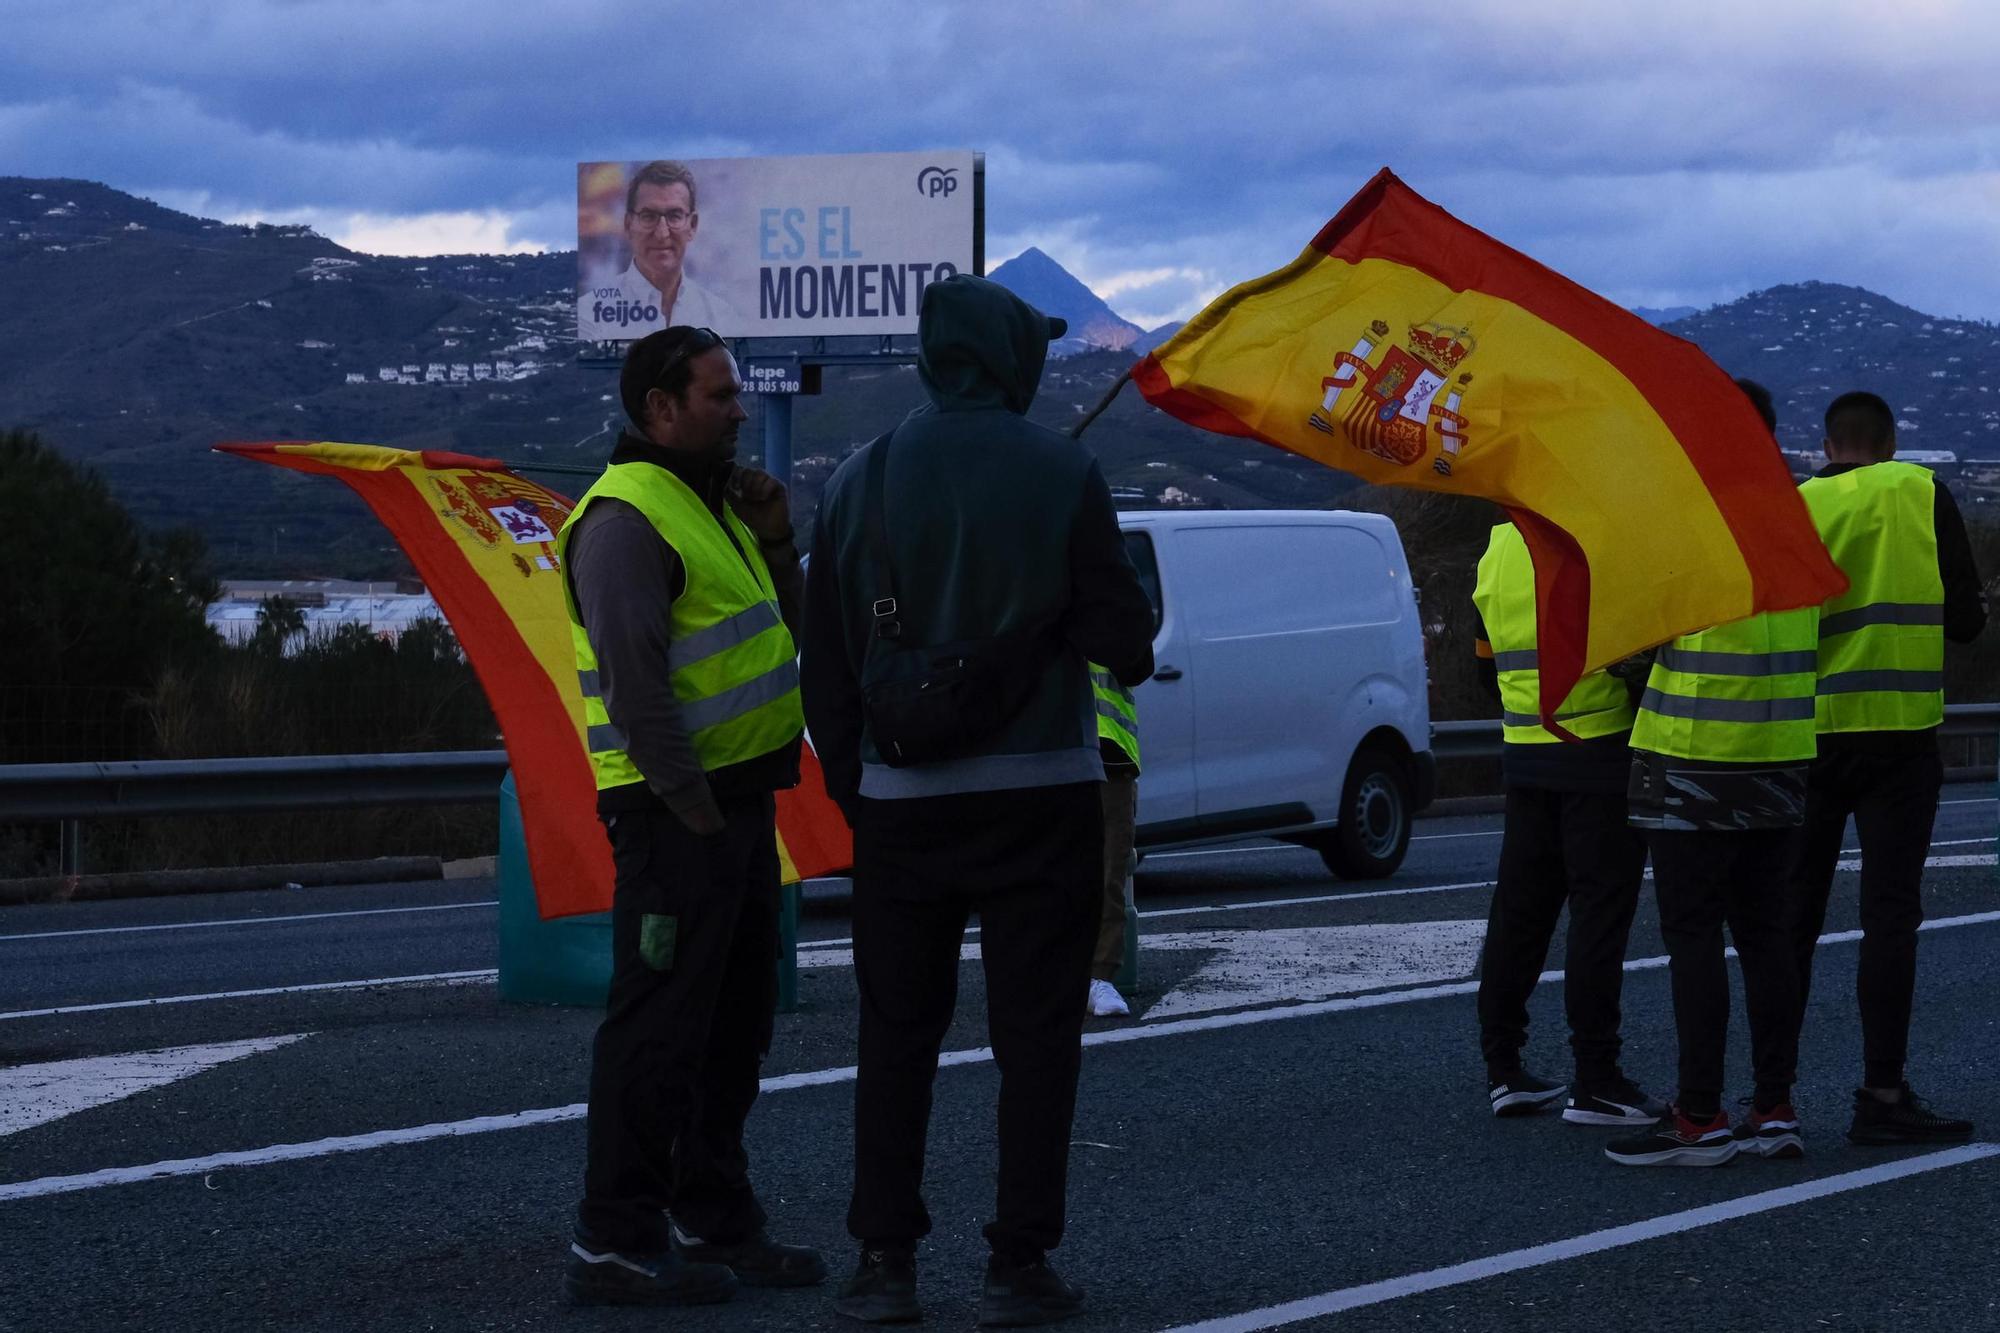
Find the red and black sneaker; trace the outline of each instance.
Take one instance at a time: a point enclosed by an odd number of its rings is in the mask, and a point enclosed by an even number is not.
[[[1606,1156],[1616,1163],[1631,1166],[1721,1166],[1731,1161],[1740,1149],[1726,1112],[1718,1110],[1711,1120],[1700,1122],[1690,1119],[1676,1104],[1660,1123],[1647,1131],[1612,1141],[1605,1149]]]
[[[1734,1130],[1734,1138],[1741,1151],[1771,1159],[1799,1159],[1805,1155],[1802,1132],[1796,1110],[1788,1101],[1765,1111],[1758,1111],[1753,1106],[1742,1123]]]

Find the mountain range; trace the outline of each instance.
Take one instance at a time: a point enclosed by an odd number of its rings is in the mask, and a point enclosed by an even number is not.
[[[499,456],[574,494],[584,477],[543,475],[550,466],[585,474],[600,466],[621,423],[614,359],[574,339],[575,254],[398,258],[353,253],[301,226],[237,225],[189,216],[93,182],[0,177],[0,428],[29,427],[68,456],[90,462],[148,526],[192,525],[206,535],[220,572],[236,576],[386,576],[407,566],[357,499],[326,481],[212,454],[221,440],[337,439]],[[1802,472],[1817,446],[1819,412],[1837,391],[1873,387],[1897,408],[1905,449],[1948,451],[1960,459],[2000,458],[2000,329],[1982,322],[1933,318],[1859,288],[1808,282],[1767,289],[1703,311],[1640,311],[1699,344],[1725,368],[1766,382],[1779,403],[1781,440]],[[1123,503],[1298,507],[1331,506],[1358,484],[1350,476],[1257,444],[1198,432],[1124,392],[1088,435]],[[991,276],[1071,325],[1034,406],[1034,419],[1065,428],[1099,401],[1133,360],[1179,326],[1143,331],[1038,249],[996,266]],[[822,393],[795,399],[795,512],[808,516],[826,476],[845,454],[922,401],[911,366],[892,358],[881,366],[827,367]],[[2000,490],[2000,466],[1946,465],[1978,504]],[[745,423],[745,451],[755,452],[759,422]]]

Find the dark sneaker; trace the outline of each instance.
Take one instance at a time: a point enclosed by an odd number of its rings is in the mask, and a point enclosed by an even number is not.
[[[1532,1114],[1561,1099],[1568,1091],[1567,1085],[1550,1082],[1525,1071],[1518,1070],[1506,1076],[1492,1081],[1489,1090],[1490,1106],[1494,1117],[1510,1117]]]
[[[976,1320],[981,1327],[1026,1327],[1055,1322],[1081,1313],[1084,1308],[1084,1289],[1063,1279],[1043,1259],[1019,1265],[993,1254],[989,1260]]]
[[[1787,1101],[1767,1111],[1758,1111],[1753,1107],[1733,1132],[1740,1151],[1772,1159],[1798,1159],[1805,1155],[1802,1132],[1795,1108]]]
[[[891,1324],[912,1323],[921,1319],[921,1310],[916,1297],[916,1277],[914,1252],[900,1249],[872,1249],[864,1247],[856,1271],[839,1289],[834,1304],[835,1312],[844,1317],[871,1324]]]
[[[1631,1166],[1719,1166],[1729,1163],[1741,1149],[1732,1133],[1727,1113],[1719,1110],[1711,1121],[1701,1122],[1692,1121],[1676,1107],[1671,1107],[1667,1117],[1651,1130],[1612,1141],[1605,1149],[1606,1156],[1619,1164]]]
[[[735,1293],[739,1282],[729,1268],[718,1264],[686,1262],[671,1249],[651,1254],[633,1254],[600,1248],[573,1239],[565,1267],[564,1287],[569,1300],[576,1305],[637,1305],[676,1306],[710,1304],[728,1301]]]
[[[1847,1134],[1850,1141],[1862,1145],[1892,1145],[1969,1139],[1975,1130],[1972,1122],[1938,1115],[1905,1084],[1900,1088],[1896,1101],[1884,1102],[1864,1089],[1856,1089],[1853,1119]]]
[[[736,1245],[711,1243],[685,1233],[676,1225],[671,1228],[674,1249],[683,1259],[693,1263],[719,1264],[728,1267],[742,1285],[750,1287],[798,1287],[816,1285],[827,1277],[826,1265],[819,1252],[808,1247],[778,1244],[762,1232]]]
[[[1608,1083],[1586,1086],[1580,1084],[1570,1097],[1561,1117],[1566,1123],[1595,1126],[1637,1126],[1657,1123],[1666,1116],[1668,1109],[1665,1104],[1651,1097],[1628,1079],[1621,1076]]]

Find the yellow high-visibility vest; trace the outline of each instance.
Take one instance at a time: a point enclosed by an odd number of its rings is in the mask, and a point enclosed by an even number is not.
[[[1935,480],[1928,469],[1890,460],[1807,481],[1800,492],[1831,555],[1851,582],[1847,591],[1822,605],[1819,633],[1817,727],[1822,732],[1922,730],[1938,726],[1943,720],[1944,592],[1937,561]]]
[[[1095,663],[1089,663],[1089,673],[1094,692],[1099,737],[1113,741],[1127,755],[1135,767],[1140,763],[1136,702],[1132,691],[1123,686],[1111,673]]]
[[[1556,743],[1561,739],[1540,724],[1540,693],[1534,573],[1528,546],[1517,528],[1509,523],[1495,526],[1479,564],[1473,598],[1486,630],[1498,676],[1503,712],[1503,740],[1510,744]],[[1635,712],[1626,684],[1601,670],[1583,675],[1558,708],[1555,718],[1579,740],[1621,733],[1632,728]]]
[[[681,559],[687,585],[670,609],[669,679],[703,770],[708,772],[779,750],[802,735],[803,724],[795,644],[781,617],[772,578],[755,536],[725,504],[721,521],[686,484],[666,469],[649,463],[612,464],[585,494],[558,535],[558,555],[567,570],[569,540],[579,521],[597,498],[616,498],[639,510]],[[609,717],[598,682],[597,661],[565,574],[564,587],[585,714],[587,748],[599,791],[644,781],[626,751],[626,739]]]
[[[1688,759],[1750,763],[1779,763],[1810,760],[1816,755],[1814,704],[1818,652],[1817,607],[1755,615],[1680,637],[1660,649],[1641,700],[1631,742],[1633,748]]]

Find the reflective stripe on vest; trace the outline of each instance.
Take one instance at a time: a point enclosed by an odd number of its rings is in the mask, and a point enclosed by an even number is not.
[[[1479,565],[1474,598],[1491,645],[1501,693],[1504,742],[1511,744],[1556,743],[1561,739],[1541,725],[1534,575],[1529,549],[1517,528],[1510,523],[1495,526]],[[1622,733],[1633,725],[1634,710],[1626,684],[1600,670],[1582,676],[1555,712],[1555,719],[1580,740]]]
[[[1814,726],[1816,670],[1817,610],[1807,609],[1761,614],[1678,638],[1661,649],[1650,674],[1632,734],[1632,747],[1686,759],[1750,763],[1810,760],[1817,752]]]
[[[568,569],[568,541],[581,515],[597,498],[616,498],[639,509],[681,560],[687,585],[671,607],[668,653],[669,680],[704,772],[746,761],[789,745],[803,730],[795,646],[781,619],[770,574],[753,533],[727,508],[720,522],[695,493],[669,471],[649,463],[614,464],[585,494],[558,537],[559,561]],[[584,711],[585,739],[599,790],[644,781],[627,753],[627,739],[610,719],[603,700],[596,658],[565,577],[564,584]]]
[[[1804,482],[1800,492],[1832,557],[1849,579],[1850,589],[1823,605],[1819,636],[1817,725],[1822,732],[1923,730],[1939,725],[1943,717],[1943,586],[1937,563],[1935,479],[1926,468],[1890,461]]]
[[[1138,766],[1140,762],[1136,703],[1132,692],[1123,686],[1105,669],[1093,663],[1088,666],[1094,693],[1099,738],[1112,740],[1129,758],[1133,765]]]

